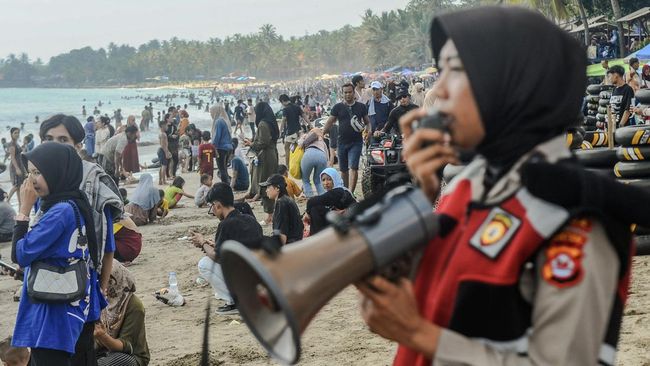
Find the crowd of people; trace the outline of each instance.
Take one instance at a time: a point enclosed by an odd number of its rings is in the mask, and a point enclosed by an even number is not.
[[[430,90],[419,80],[368,78],[358,75],[345,80],[310,85],[285,84],[271,96],[266,88],[254,95],[237,95],[234,105],[212,94],[210,130],[201,131],[192,123],[187,107],[171,106],[159,117],[157,186],[151,171],[133,176],[146,167],[139,163],[137,140],[153,121],[153,110],[147,105],[138,124],[135,116],[115,118],[89,116],[84,125],[74,116],[57,114],[40,123],[40,145],[19,144],[20,130],[12,131],[8,148],[13,191],[19,196],[18,212],[10,223],[0,216],[0,237],[12,241],[11,260],[20,266],[24,279],[11,344],[0,352],[21,365],[109,365],[147,366],[151,357],[146,337],[145,308],[136,293],[136,278],[127,267],[139,257],[145,241],[138,227],[157,224],[178,207],[205,210],[219,220],[213,239],[193,231],[188,238],[204,255],[197,254],[197,274],[223,302],[216,314],[237,314],[237,304],[226,287],[220,261],[223,242],[234,239],[251,249],[288,246],[327,228],[329,213],[343,213],[357,202],[357,184],[363,150],[387,134],[404,137],[404,157],[411,173],[432,204],[438,197],[442,236],[434,238],[423,254],[414,284],[405,278],[394,283],[377,276],[356,285],[362,295],[361,312],[371,331],[399,343],[396,365],[455,364],[613,364],[629,273],[629,236],[620,231],[634,221],[620,216],[608,221],[586,214],[585,204],[538,198],[553,189],[564,190],[573,179],[557,180],[544,186],[531,186],[523,167],[532,161],[558,174],[585,174],[562,165],[570,155],[562,135],[575,119],[584,90],[586,58],[576,42],[538,14],[522,9],[480,8],[434,17],[431,44],[442,73]],[[528,64],[514,61],[531,36],[553,49],[536,51],[531,62],[568,77],[561,79],[562,95],[554,78],[527,72]],[[458,153],[462,148],[479,154],[439,197],[440,183],[437,173],[445,164],[460,164]],[[423,117],[433,105],[452,120],[448,131],[412,128],[411,122]],[[78,277],[77,290],[46,288],[53,267]],[[487,27],[495,58],[484,63],[474,40],[481,37],[475,21]],[[637,80],[632,73],[610,67],[611,82],[625,90],[633,82],[643,87],[647,71]],[[170,305],[183,305],[171,273],[169,290],[158,295]],[[526,35],[513,44],[498,43],[506,29],[518,29]],[[199,177],[200,187],[194,195],[184,188],[189,173]],[[264,217],[256,217],[251,204],[260,201]],[[0,215],[9,217],[10,205],[0,201]],[[138,182],[129,198],[123,186]],[[270,106],[275,100],[281,104],[281,114]],[[505,82],[499,78],[508,72],[515,76]],[[594,177],[591,184],[610,184]],[[558,335],[573,334],[569,341]]]
[[[274,98],[281,106],[281,111],[274,111],[268,99],[248,97],[238,100],[232,109],[226,99],[215,96],[209,111],[212,121],[211,128],[201,131],[191,121],[187,106],[169,106],[159,120],[157,163],[152,167],[140,164],[138,144],[141,134],[154,122],[151,104],[146,106],[139,122],[133,114],[124,118],[117,112],[112,118],[93,113],[83,124],[75,116],[58,114],[40,121],[40,144],[35,147],[31,137],[20,144],[20,128],[10,129],[11,140],[6,146],[12,183],[11,190],[0,204],[0,234],[5,241],[12,241],[12,261],[18,264],[26,279],[20,294],[20,304],[8,354],[19,354],[28,348],[31,365],[54,363],[62,365],[146,365],[150,358],[146,337],[143,305],[135,293],[135,279],[128,268],[139,256],[146,241],[139,228],[145,225],[155,225],[177,207],[185,207],[183,198],[198,210],[208,207],[209,213],[220,220],[213,240],[191,232],[190,240],[206,255],[197,259],[198,276],[207,282],[223,302],[216,314],[234,314],[237,309],[225,285],[219,264],[221,246],[225,240],[236,240],[255,250],[265,241],[278,248],[299,241],[324,229],[328,224],[326,216],[329,211],[343,212],[357,201],[354,193],[363,144],[385,129],[400,133],[396,123],[404,106],[411,106],[408,81],[403,80],[395,91],[377,80],[367,89],[363,76],[354,76],[352,82],[337,86],[335,91],[319,88],[311,89],[313,96],[281,93]],[[43,265],[65,268],[67,263],[84,263],[90,277],[72,302],[40,302],[28,280]],[[293,178],[289,170],[291,154],[301,148],[305,154],[297,163],[301,178]],[[199,174],[200,186],[195,195],[185,190],[187,174]],[[256,218],[250,204],[261,201],[265,217]],[[8,202],[15,192],[18,196],[18,214]],[[422,83],[411,88],[424,99]],[[263,237],[263,229],[267,225],[271,236]],[[323,120],[320,127],[313,126],[318,118]],[[135,185],[130,195],[125,188]]]

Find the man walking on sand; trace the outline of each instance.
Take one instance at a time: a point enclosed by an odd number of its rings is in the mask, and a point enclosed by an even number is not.
[[[366,106],[358,101],[355,101],[355,92],[352,84],[348,83],[342,86],[344,100],[333,107],[324,128],[324,133],[327,134],[334,123],[338,120],[339,124],[338,149],[338,157],[339,165],[344,185],[354,194],[356,187],[358,175],[359,162],[362,150],[363,142],[362,131],[366,129],[366,136],[370,136],[370,123]]]
[[[256,117],[253,102],[251,98],[248,98],[247,102],[247,106],[248,106],[246,111],[249,125],[251,130],[251,134],[252,134],[251,140],[254,140],[255,136],[255,119]]]

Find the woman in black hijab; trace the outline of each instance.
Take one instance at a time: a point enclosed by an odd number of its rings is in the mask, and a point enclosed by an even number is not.
[[[606,218],[611,202],[570,199],[594,187],[611,188],[612,182],[588,174],[573,164],[571,152],[565,147],[564,130],[576,123],[586,82],[586,56],[578,42],[538,13],[518,8],[482,7],[434,17],[431,28],[431,46],[441,72],[435,88],[436,105],[449,122],[448,131],[411,128],[412,122],[428,115],[426,110],[414,110],[400,120],[405,137],[403,155],[413,176],[433,203],[441,184],[436,173],[447,163],[457,163],[458,150],[474,151],[479,155],[443,190],[438,208],[440,233],[424,250],[414,284],[404,279],[396,285],[378,276],[356,286],[363,293],[362,314],[371,331],[400,344],[394,365],[576,365],[613,364],[629,275],[630,234],[624,217]],[[620,192],[619,187],[600,192]]]
[[[34,262],[39,261],[58,267],[68,267],[71,260],[88,257],[97,265],[97,243],[90,208],[85,196],[79,189],[82,179],[82,161],[73,146],[52,142],[45,142],[22,156],[30,174],[21,188],[22,199],[15,225],[12,246],[12,260],[25,269],[26,279]],[[97,311],[90,306],[90,297],[99,294],[98,276],[90,274],[95,281],[88,281],[87,293],[81,300],[67,304],[63,303],[46,303],[30,299],[27,295],[27,283],[25,279],[14,332],[13,345],[17,347],[32,347],[32,365],[69,365],[76,350],[75,345],[80,342],[92,344],[92,331],[86,337],[82,331],[85,320],[90,316],[98,316]],[[40,196],[40,209],[33,226],[29,229],[29,213]],[[83,238],[87,239],[88,248],[83,245]],[[83,230],[78,232],[79,224]]]
[[[255,108],[256,117],[255,124],[257,128],[262,120],[268,124],[271,131],[271,140],[277,141],[279,137],[279,130],[275,114],[269,104],[265,102],[259,102]]]
[[[247,196],[253,199],[257,199],[261,197],[264,209],[267,214],[264,224],[270,224],[273,212],[274,202],[267,197],[265,193],[265,189],[260,188],[259,183],[265,182],[269,177],[277,172],[278,164],[277,141],[279,137],[279,130],[275,115],[269,104],[265,102],[259,102],[255,107],[257,132],[253,141],[245,140],[244,144],[250,147],[250,151],[255,155],[251,160],[251,187]]]

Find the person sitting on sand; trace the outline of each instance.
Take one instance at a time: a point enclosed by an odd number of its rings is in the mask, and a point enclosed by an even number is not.
[[[184,184],[185,186],[185,181],[182,177],[178,176],[173,180],[172,184],[165,189],[165,199],[167,200],[170,209],[175,207],[183,196],[189,198],[194,199],[194,196],[187,193],[183,190]]]
[[[142,247],[142,235],[137,226],[131,218],[127,217],[113,224],[113,229],[115,241],[116,249],[113,257],[120,262],[126,265],[130,264],[140,254]]]
[[[107,292],[108,307],[102,312],[101,321],[95,324],[94,338],[99,346],[97,364],[99,366],[148,366],[150,359],[150,355],[146,337],[145,314],[143,303],[135,294],[136,288],[133,275],[119,262],[114,260]]]
[[[250,177],[249,172],[244,161],[238,154],[234,154],[231,161],[232,174],[233,174],[230,184],[234,191],[248,191],[250,184]],[[238,139],[233,137],[232,141],[235,151],[237,151],[238,143]]]
[[[300,217],[300,212],[294,200],[288,196],[286,181],[285,177],[278,174],[274,174],[265,182],[260,183],[260,187],[266,187],[266,191],[269,198],[275,202],[272,220],[273,228],[273,235],[278,237],[282,245],[298,241],[302,239],[304,226]]]
[[[214,240],[206,239],[200,233],[192,233],[191,241],[197,248],[201,248],[207,254],[198,262],[198,269],[201,276],[212,285],[217,297],[224,300],[225,304],[217,309],[217,314],[223,315],[236,313],[237,309],[231,296],[226,286],[219,262],[221,247],[226,240],[235,240],[251,249],[260,249],[263,238],[262,228],[253,216],[243,214],[234,207],[234,194],[231,187],[227,183],[219,182],[214,185],[208,193],[206,200],[209,206],[209,213],[220,220]]]
[[[207,174],[201,174],[200,181],[201,185],[197,191],[195,195],[195,204],[200,208],[205,206],[207,202],[206,203],[206,198],[209,191],[212,185],[213,177]]]
[[[28,366],[30,362],[30,349],[25,347],[11,347],[11,341],[12,337],[11,336],[1,342],[0,343],[0,361],[2,361],[3,366]]]
[[[289,197],[295,200],[296,198],[300,196],[303,191],[289,176],[288,169],[286,165],[282,164],[278,166],[277,174],[282,175],[285,179],[287,187],[287,192]]]
[[[135,190],[129,203],[124,207],[124,211],[132,216],[130,217],[137,226],[142,226],[155,221],[158,210],[162,204],[162,200],[159,193],[159,190],[154,187],[153,182],[153,177],[149,174],[146,173],[141,175],[140,180]]]
[[[313,235],[327,227],[329,223],[326,219],[327,213],[331,211],[342,212],[356,202],[350,191],[344,187],[340,173],[333,168],[326,168],[321,172],[320,177],[325,193],[308,199],[305,213],[303,216],[303,221],[310,226],[309,236]]]
[[[7,193],[0,187],[0,242],[10,242],[12,239],[15,222],[14,218],[16,215],[15,211],[7,200]]]

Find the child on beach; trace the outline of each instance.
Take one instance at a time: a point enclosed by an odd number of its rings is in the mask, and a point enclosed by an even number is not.
[[[250,184],[250,175],[245,163],[239,155],[235,154],[232,158],[231,163],[232,173],[231,186],[234,191],[248,191]],[[238,145],[238,139],[233,137],[232,142],[235,151],[237,151]]]
[[[302,189],[289,177],[288,173],[288,169],[286,165],[282,164],[278,166],[277,174],[281,175],[285,178],[287,191],[289,197],[295,200],[302,193]]]
[[[167,133],[166,135],[167,121],[160,121],[159,124],[160,131],[159,134],[159,139],[160,147],[157,152],[158,158],[160,163],[159,178],[159,185],[166,185],[166,177],[167,171],[168,161],[171,157],[171,153],[168,148]]]
[[[197,191],[195,195],[195,201],[196,205],[200,208],[206,206],[206,200],[207,194],[212,186],[213,177],[207,174],[202,174],[200,179],[201,185]]]
[[[165,191],[161,189],[159,189],[160,203],[157,208],[157,216],[161,218],[165,218],[168,215],[169,211],[169,203],[165,198]]]
[[[202,143],[199,147],[198,151],[199,159],[199,174],[207,174],[213,177],[214,166],[214,162],[217,153],[214,147],[210,141],[211,136],[209,131],[202,131]]]
[[[183,196],[194,199],[194,196],[184,192],[183,187],[186,181],[182,177],[178,176],[173,180],[172,184],[165,189],[164,193],[164,197],[169,204],[170,209],[175,207]]]

